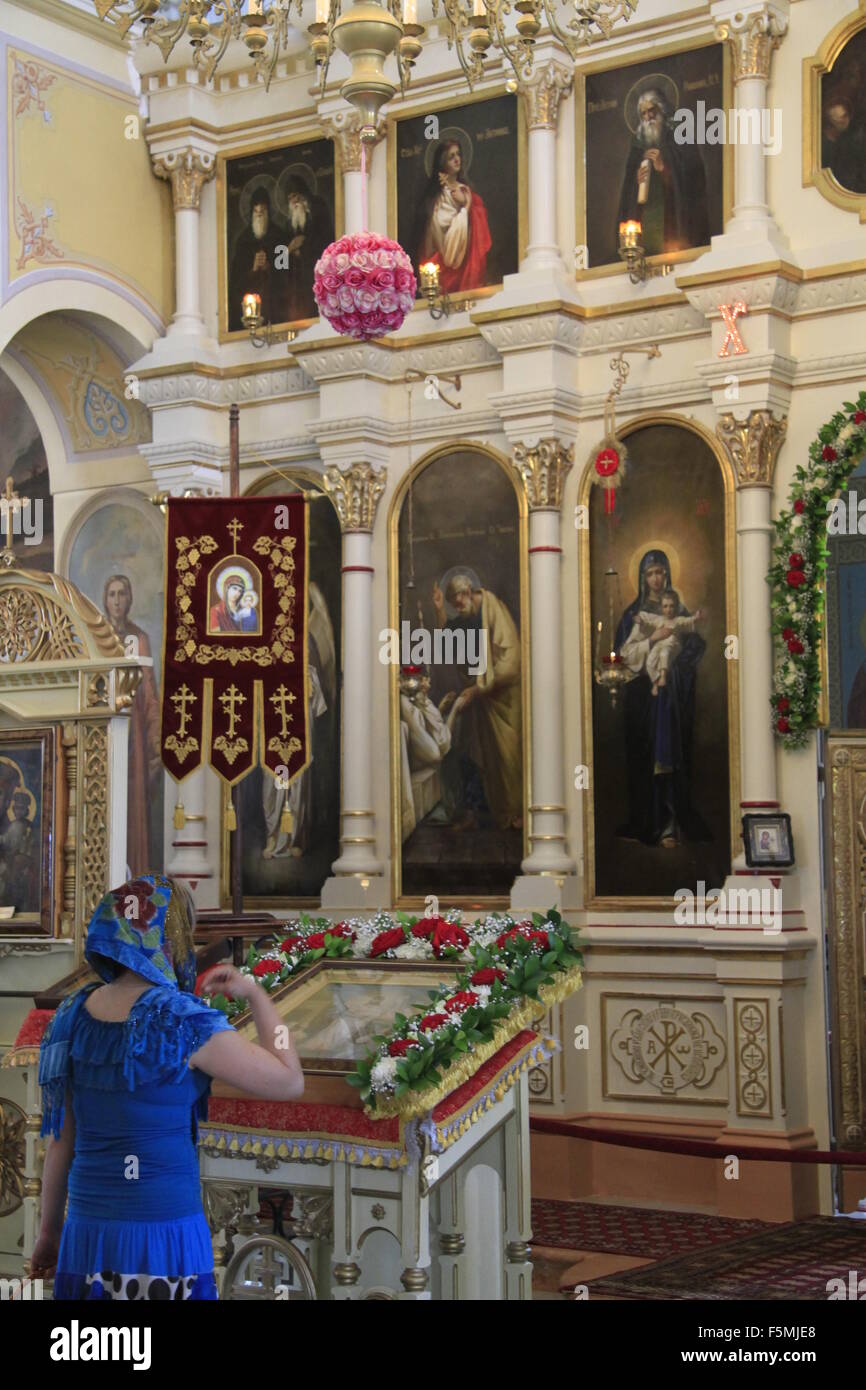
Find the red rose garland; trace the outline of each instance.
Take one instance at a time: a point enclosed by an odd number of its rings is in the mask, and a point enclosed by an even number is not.
[[[776,539],[773,562],[768,577],[772,590],[772,630],[777,639],[777,654],[772,701],[773,729],[789,748],[804,745],[817,720],[821,676],[818,656],[823,627],[822,582],[826,566],[828,523],[834,499],[866,452],[866,391],[862,391],[855,404],[847,403],[819,432],[809,448],[809,463],[797,466],[788,509],[775,522]]]

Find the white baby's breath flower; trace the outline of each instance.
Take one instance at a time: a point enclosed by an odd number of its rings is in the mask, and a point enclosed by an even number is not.
[[[428,941],[421,938],[411,938],[402,945],[393,949],[393,956],[398,959],[419,960],[427,960],[432,958],[433,953]]]
[[[492,990],[491,985],[473,985],[472,988],[479,998],[479,1007],[485,1007],[489,1001]]]
[[[384,1090],[393,1088],[396,1075],[397,1057],[383,1057],[373,1067],[370,1074],[371,1087],[375,1090]]]

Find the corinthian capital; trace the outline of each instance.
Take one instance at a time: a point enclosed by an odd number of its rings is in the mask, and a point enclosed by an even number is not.
[[[174,209],[199,209],[202,186],[215,174],[215,155],[189,147],[182,150],[171,151],[154,157],[153,164],[154,173],[159,177],[171,181]]]
[[[530,81],[522,83],[520,89],[524,97],[528,125],[529,129],[543,128],[556,129],[560,101],[570,88],[573,80],[573,69],[567,68],[551,59]]]
[[[560,510],[565,480],[573,464],[573,445],[563,446],[556,437],[540,439],[532,448],[519,443],[513,445],[513,456],[514,466],[522,481],[530,510]]]
[[[764,409],[752,410],[745,421],[738,422],[730,412],[721,416],[717,429],[717,435],[727,452],[736,474],[738,488],[771,486],[777,457],[786,433],[787,417],[776,418],[771,411]]]
[[[722,14],[716,13],[720,7],[714,6],[715,31],[718,39],[727,43],[732,55],[734,80],[735,84],[749,78],[769,79],[772,53],[779,45],[788,28],[787,14],[774,5],[762,5],[755,9]]]
[[[325,490],[331,495],[336,508],[342,532],[372,532],[378,501],[385,489],[386,470],[364,462],[358,462],[343,470],[333,465],[326,469],[324,479]]]
[[[337,151],[341,173],[359,172],[361,168],[361,146],[360,131],[362,122],[357,111],[338,111],[320,118],[320,123],[326,136],[334,141]],[[383,137],[385,130],[384,117],[380,117],[377,127],[376,141],[367,141],[368,155],[368,164],[373,147]]]

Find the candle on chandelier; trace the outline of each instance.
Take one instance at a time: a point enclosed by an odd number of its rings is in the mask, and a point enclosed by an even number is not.
[[[479,18],[486,18],[487,16],[485,0],[473,0],[473,16]]]
[[[619,223],[619,244],[621,250],[636,249],[640,244],[642,229],[641,222],[636,220],[628,220]]]
[[[404,25],[410,24],[413,25],[417,24],[417,0],[403,0],[403,21]]]
[[[316,0],[316,4],[315,15],[317,24],[327,24],[329,16],[329,0]]]
[[[264,0],[249,0],[249,15],[255,15],[262,16],[264,12]]]
[[[431,261],[420,265],[419,267],[422,291],[436,291],[439,287],[439,267],[437,263]]]
[[[258,327],[261,322],[261,296],[256,293],[246,293],[242,299],[242,320],[245,326]]]

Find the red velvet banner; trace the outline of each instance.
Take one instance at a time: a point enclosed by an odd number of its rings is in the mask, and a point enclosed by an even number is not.
[[[166,563],[164,668],[162,712],[162,755],[164,765],[179,782],[200,766],[204,757],[229,785],[241,780],[258,761],[290,781],[306,767],[309,758],[306,633],[308,552],[307,507],[301,494],[262,498],[172,499],[168,502]]]

